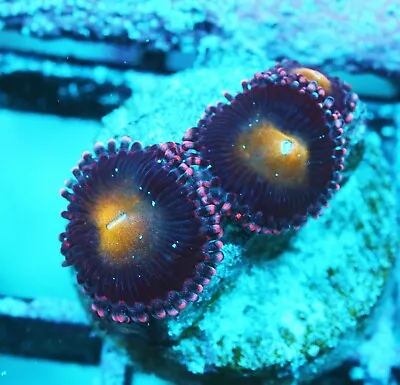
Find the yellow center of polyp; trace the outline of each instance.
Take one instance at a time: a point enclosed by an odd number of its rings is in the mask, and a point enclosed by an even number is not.
[[[308,150],[305,144],[299,139],[293,136],[286,135],[270,123],[267,123],[256,126],[240,135],[238,139],[238,147],[239,155],[247,164],[251,168],[270,182],[285,186],[294,186],[306,183],[307,179],[307,166],[309,158]]]
[[[131,261],[138,257],[148,250],[149,246],[149,219],[146,213],[150,207],[149,203],[144,201],[138,195],[117,190],[108,194],[101,195],[96,201],[92,208],[91,218],[97,228],[99,240],[99,253],[106,259],[113,263],[117,264]]]
[[[332,91],[331,86],[331,82],[326,76],[319,72],[315,70],[309,68],[303,67],[299,67],[301,68],[295,68],[290,71],[291,74],[299,73],[303,75],[308,81],[316,81],[320,87],[322,87],[329,95]]]

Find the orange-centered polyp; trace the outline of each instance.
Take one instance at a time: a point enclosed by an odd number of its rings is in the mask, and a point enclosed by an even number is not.
[[[322,87],[329,95],[332,91],[331,87],[331,83],[327,77],[321,73],[315,70],[309,68],[303,67],[299,67],[301,68],[295,68],[290,71],[290,73],[299,73],[303,75],[307,80],[312,81],[316,81],[320,87]]]
[[[255,171],[261,175],[271,183],[275,183],[288,186],[302,184],[306,182],[307,178],[307,167],[309,156],[306,145],[298,138],[284,134],[271,123],[266,123],[255,126],[251,129],[241,134],[238,141],[238,150],[241,158]]]
[[[100,254],[111,262],[116,263],[121,263],[130,261],[136,258],[148,248],[149,242],[148,217],[146,217],[146,207],[148,210],[148,203],[143,201],[140,197],[135,194],[116,190],[117,191],[102,195],[98,198],[92,208],[92,219],[98,230]]]

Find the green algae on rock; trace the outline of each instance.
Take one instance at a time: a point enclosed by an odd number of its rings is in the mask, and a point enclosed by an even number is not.
[[[244,251],[238,257],[239,247],[231,247],[236,242],[234,238],[226,236],[224,250],[232,279],[227,278],[223,285],[211,285],[208,303],[203,302],[197,305],[201,311],[194,311],[182,318],[168,321],[168,334],[176,343],[166,353],[168,357],[182,364],[191,372],[200,374],[209,371],[230,370],[234,372],[276,376],[285,378],[297,377],[306,372],[321,372],[328,364],[328,358],[342,342],[343,338],[356,331],[356,327],[375,307],[385,287],[399,242],[395,189],[388,165],[382,153],[380,139],[376,134],[368,133],[365,138],[365,149],[363,158],[346,183],[330,203],[330,207],[319,220],[310,222],[302,229],[293,235],[279,252],[274,245],[281,236],[260,238],[251,253]],[[230,255],[231,249],[235,255]]]

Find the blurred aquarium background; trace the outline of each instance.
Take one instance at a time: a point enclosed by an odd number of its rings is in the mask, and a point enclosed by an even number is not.
[[[144,385],[169,384],[281,384],[310,383],[314,385],[379,385],[400,384],[400,327],[399,273],[395,260],[399,237],[397,204],[400,174],[400,2],[393,0],[362,1],[358,0],[144,0],[0,0],[0,135],[1,141],[0,220],[0,385],[14,385],[32,382],[42,384]],[[206,106],[222,99],[222,92],[240,92],[240,83],[284,58],[296,60],[307,66],[317,66],[351,84],[363,103],[360,121],[371,135],[374,175],[361,174],[360,186],[387,185],[384,190],[360,191],[374,203],[370,246],[357,245],[344,279],[352,282],[352,272],[364,269],[362,247],[371,247],[364,252],[379,256],[374,247],[388,238],[383,254],[391,253],[382,277],[378,266],[365,267],[365,275],[354,284],[360,290],[342,291],[345,303],[354,303],[354,317],[348,319],[340,313],[328,323],[332,329],[345,330],[337,339],[326,342],[322,333],[320,337],[334,353],[328,365],[317,343],[307,345],[307,353],[297,348],[279,351],[280,363],[258,369],[258,362],[268,362],[271,357],[267,347],[253,349],[243,323],[274,325],[273,314],[270,319],[236,317],[234,307],[229,321],[210,314],[210,324],[204,321],[199,327],[207,337],[211,329],[221,329],[225,337],[205,352],[198,338],[184,338],[173,348],[157,345],[144,349],[142,341],[129,345],[93,327],[80,301],[70,269],[63,269],[58,235],[66,225],[59,213],[66,207],[58,192],[83,152],[92,149],[94,143],[127,134],[146,145],[171,140],[179,141],[187,128],[196,124]],[[356,235],[325,233],[314,220],[304,238],[308,242],[317,236],[320,259],[325,257],[324,249],[338,249],[339,258],[358,242]],[[219,279],[229,281],[224,275],[231,264],[234,272],[239,270],[235,257],[241,253],[231,245]],[[182,328],[189,332],[194,320],[169,325],[169,333],[178,336]],[[231,343],[235,353],[254,357],[254,361],[239,361],[223,351]],[[335,210],[346,212],[345,200],[358,199],[358,194],[349,191]],[[358,310],[370,291],[376,293],[367,310]],[[250,299],[236,290],[230,301],[241,303]],[[337,229],[355,217],[349,212],[348,220],[336,215]],[[300,325],[288,316],[286,327],[290,332]],[[298,356],[307,358],[297,366],[305,369],[297,375],[295,362]],[[288,276],[280,283],[302,287]],[[275,305],[284,310],[286,302],[275,298]],[[237,273],[237,282],[251,282]],[[288,367],[294,369],[290,376],[283,374]],[[382,239],[374,240],[373,235],[382,232]],[[229,327],[244,330],[236,335]],[[341,339],[352,342],[343,348]],[[315,291],[323,291],[316,280]],[[315,327],[329,321],[318,320]],[[145,351],[139,357],[135,349]],[[298,246],[307,256],[306,247]]]

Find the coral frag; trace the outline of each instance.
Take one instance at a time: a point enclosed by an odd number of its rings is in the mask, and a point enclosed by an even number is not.
[[[306,222],[308,216],[318,217],[322,206],[327,206],[333,192],[338,190],[346,151],[343,135],[343,125],[351,119],[343,119],[341,111],[332,108],[338,104],[333,97],[347,93],[348,87],[339,81],[334,84],[318,71],[303,68],[296,62],[283,61],[268,71],[257,73],[251,80],[242,82],[243,91],[234,97],[226,93],[227,104],[221,103],[208,108],[196,127],[189,129],[184,137],[182,146],[173,142],[142,148],[139,143],[130,144],[129,138],[123,138],[120,145],[111,139],[106,147],[95,145],[95,154],[84,153],[78,167],[72,170],[76,180],[68,181],[61,195],[70,202],[62,216],[70,221],[60,238],[66,266],[75,266],[78,282],[92,299],[92,310],[98,317],[119,323],[148,322],[151,316],[162,320],[167,314],[174,316],[186,306],[187,301],[195,301],[215,272],[215,264],[222,260],[220,217],[226,215],[248,230],[265,234],[299,227]],[[354,110],[356,104],[346,105]]]
[[[65,266],[75,266],[79,283],[92,301],[92,310],[99,318],[115,323],[142,323],[178,315],[188,302],[196,300],[222,264],[223,279],[214,278],[212,288],[199,304],[178,317],[170,317],[164,324],[175,345],[166,354],[185,365],[190,372],[203,373],[210,368],[232,368],[240,372],[269,370],[275,366],[294,371],[330,347],[375,304],[392,261],[393,244],[388,244],[386,229],[378,230],[390,253],[383,253],[369,234],[375,218],[364,218],[356,209],[361,204],[367,213],[374,200],[347,203],[353,219],[346,228],[342,226],[344,212],[339,212],[352,195],[368,184],[357,177],[347,182],[349,192],[334,200],[324,219],[306,226],[291,239],[291,250],[268,248],[277,237],[255,237],[264,244],[249,258],[231,238],[223,248],[221,226],[231,222],[252,233],[275,234],[291,229],[300,229],[310,216],[317,218],[339,188],[349,143],[344,140],[347,124],[352,121],[358,99],[346,84],[314,68],[307,68],[296,62],[284,61],[242,83],[242,91],[235,96],[225,93],[227,102],[208,107],[196,126],[189,129],[184,136],[182,145],[172,142],[144,148],[123,138],[120,145],[111,140],[107,146],[97,146],[94,155],[85,153],[74,173],[75,178],[61,194],[70,202],[63,216],[70,221],[61,237]],[[351,241],[345,243],[347,249],[330,247],[323,252],[328,234],[331,241],[354,232],[353,223],[366,230],[359,233],[359,242],[350,249]],[[350,295],[362,280],[372,285],[366,302],[359,295],[354,302],[341,302],[343,290]],[[347,281],[338,276],[355,263],[360,274]],[[355,255],[361,255],[361,248],[370,246],[374,249],[361,267]],[[387,205],[380,208],[388,213],[392,203],[386,197],[389,187],[385,178],[381,193]],[[357,174],[373,169],[375,163],[365,162]],[[375,269],[379,270],[379,281],[367,281]],[[338,303],[349,317],[338,314]],[[369,147],[377,153],[376,140]],[[381,260],[371,268],[378,253]],[[326,291],[314,288],[326,284]],[[337,261],[340,254],[344,255],[342,264]],[[232,323],[232,308],[237,321]],[[316,265],[324,253],[323,263]],[[338,232],[343,227],[347,234]]]

